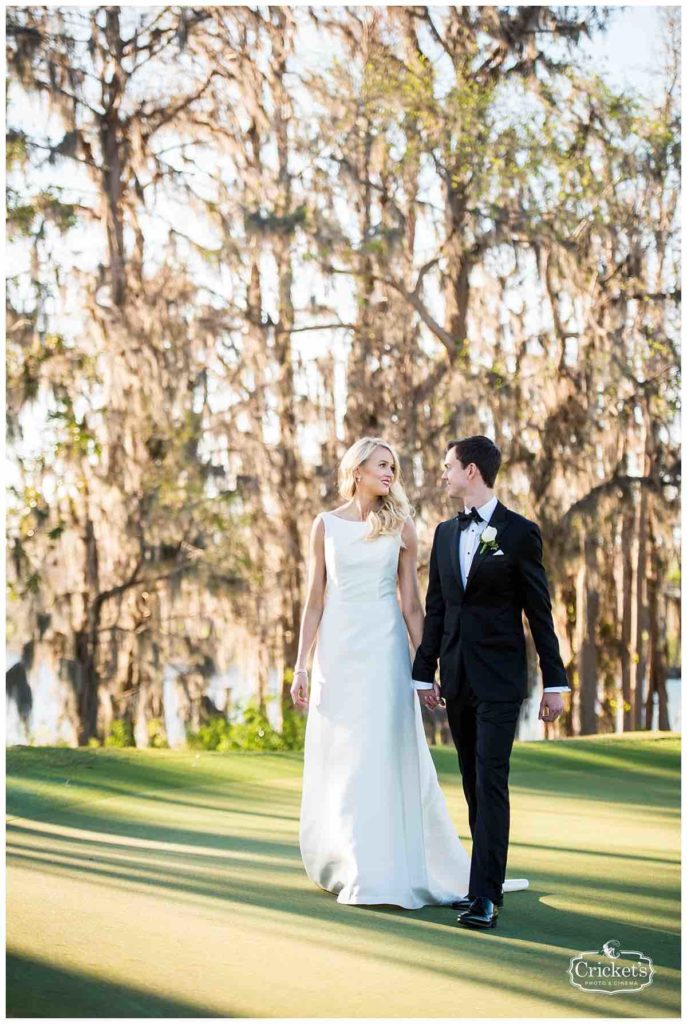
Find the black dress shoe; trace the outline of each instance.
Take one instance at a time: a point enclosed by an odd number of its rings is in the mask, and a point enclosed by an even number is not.
[[[453,901],[450,905],[452,909],[463,911],[469,909],[473,902],[475,898],[469,895],[466,896]]]
[[[466,896],[461,896],[451,904],[454,910],[467,910],[475,901],[475,897],[469,894]]]
[[[452,902],[450,905],[452,909],[463,911],[468,909],[474,901],[475,897],[468,895]],[[503,897],[498,901],[493,901],[496,907],[503,907]]]
[[[495,903],[491,899],[484,897],[477,897],[473,902],[468,910],[462,913],[458,917],[458,922],[465,926],[475,928],[492,928],[496,926],[498,915],[498,909]]]

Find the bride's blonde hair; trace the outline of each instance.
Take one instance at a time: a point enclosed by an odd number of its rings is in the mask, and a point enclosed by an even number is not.
[[[406,495],[397,454],[390,444],[380,438],[366,436],[355,442],[345,453],[341,460],[338,473],[338,486],[341,497],[349,500],[353,498],[356,490],[355,472],[370,456],[377,447],[381,446],[389,451],[394,462],[393,478],[387,495],[381,498],[381,507],[368,513],[368,521],[372,527],[365,540],[369,541],[381,535],[393,535],[401,532],[407,518],[412,514],[413,510]]]

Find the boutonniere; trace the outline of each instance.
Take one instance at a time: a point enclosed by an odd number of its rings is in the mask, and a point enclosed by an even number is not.
[[[482,533],[479,553],[482,554],[490,550],[498,550],[497,535],[497,531],[495,527],[491,526],[487,526]]]

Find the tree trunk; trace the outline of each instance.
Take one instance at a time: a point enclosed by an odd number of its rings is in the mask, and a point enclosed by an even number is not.
[[[636,667],[634,701],[634,729],[639,730],[646,728],[644,716],[644,707],[647,669],[647,643],[649,627],[647,599],[647,540],[648,494],[646,487],[640,489],[638,521],[638,547],[636,577],[636,632],[635,637]]]
[[[346,437],[349,443],[357,437],[378,433],[378,425],[375,414],[375,403],[372,399],[368,370],[368,362],[375,350],[375,312],[373,308],[374,284],[372,259],[367,255],[362,255],[358,265],[357,284],[357,321],[347,364],[347,402],[344,424]],[[363,159],[360,174],[365,183],[358,205],[361,238],[369,238],[372,224],[372,194],[370,165],[372,141],[370,126],[366,123],[366,131],[363,142]]]
[[[666,686],[667,662],[665,643],[661,636],[665,629],[665,623],[662,630],[659,613],[660,580],[663,576],[663,567],[660,562],[652,528],[650,534],[652,562],[652,571],[647,580],[649,640],[650,657],[649,662],[649,686],[646,704],[646,729],[653,729],[655,707],[654,694],[658,697],[658,728],[664,732],[670,729]]]
[[[598,693],[598,675],[597,630],[599,614],[599,589],[597,540],[595,534],[585,534],[584,547],[585,568],[584,573],[584,591],[583,624],[584,632],[580,655],[580,734],[585,735],[596,734],[598,726],[596,706]]]
[[[84,576],[86,591],[84,595],[85,613],[85,622],[75,635],[75,658],[82,666],[80,691],[78,695],[79,737],[79,745],[86,745],[91,737],[96,735],[98,715],[98,695],[99,683],[97,659],[99,633],[102,605],[100,598],[99,565],[97,545],[93,521],[87,511],[84,534],[85,563]]]
[[[632,685],[632,674],[633,652],[632,648],[633,622],[633,569],[634,533],[636,514],[634,499],[634,491],[630,489],[623,513],[621,538],[622,548],[622,594],[621,617],[621,649],[620,653],[621,671],[621,685],[623,706],[622,721],[622,732],[631,731],[633,726],[632,704],[633,700]]]
[[[105,113],[100,123],[100,138],[103,162],[102,171],[102,185],[109,259],[110,285],[113,305],[119,309],[124,305],[126,292],[126,279],[124,233],[121,205],[123,192],[123,155],[127,144],[120,118],[120,106],[125,84],[125,78],[122,67],[123,45],[120,29],[119,12],[116,7],[108,7],[106,11],[106,34],[111,60],[112,72],[108,80],[104,69],[101,81]]]
[[[297,655],[302,603],[302,573],[303,557],[299,524],[301,513],[299,494],[302,473],[299,454],[292,338],[295,316],[292,296],[293,278],[292,237],[296,227],[286,229],[286,222],[293,212],[291,177],[289,166],[290,144],[288,128],[291,117],[291,105],[285,81],[290,34],[290,16],[281,8],[271,8],[277,31],[272,31],[275,115],[274,124],[278,162],[278,191],[276,212],[284,225],[284,230],[275,235],[273,245],[277,272],[279,301],[279,318],[275,330],[275,356],[278,368],[277,397],[277,413],[280,429],[278,468],[278,499],[280,503],[281,537],[278,579],[280,590],[280,662],[293,669]],[[282,680],[282,712],[291,708],[291,678],[284,673]]]

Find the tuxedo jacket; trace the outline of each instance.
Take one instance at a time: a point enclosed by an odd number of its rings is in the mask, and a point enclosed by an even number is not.
[[[439,660],[442,697],[454,699],[466,678],[479,700],[516,701],[527,697],[527,658],[522,613],[526,613],[538,656],[545,686],[568,686],[554,629],[547,578],[542,560],[542,538],[537,524],[505,507],[499,500],[489,522],[497,531],[494,548],[480,553],[481,543],[474,555],[466,584],[462,583],[459,560],[460,531],[457,517],[439,524],[435,532],[430,559],[424,631],[413,665],[413,679],[432,683]]]

